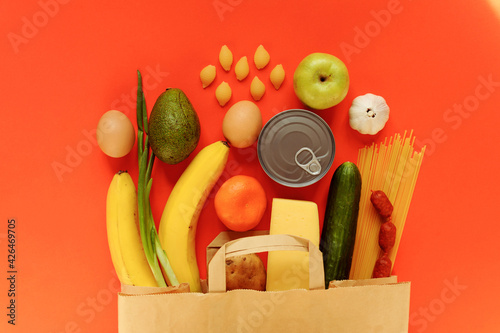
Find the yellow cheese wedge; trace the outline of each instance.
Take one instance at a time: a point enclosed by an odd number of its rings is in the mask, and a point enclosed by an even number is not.
[[[320,237],[318,208],[316,203],[309,201],[297,200],[274,198],[272,204],[270,230],[270,234],[290,234],[308,239],[318,246]],[[309,289],[309,255],[307,252],[295,251],[272,251],[268,253],[267,274],[267,278],[266,291],[278,291],[302,288],[303,289]]]

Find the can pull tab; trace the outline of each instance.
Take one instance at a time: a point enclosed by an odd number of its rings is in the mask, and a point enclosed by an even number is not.
[[[296,164],[307,172],[312,175],[316,175],[320,174],[321,170],[321,165],[318,160],[314,153],[310,148],[304,147],[297,151],[295,155],[295,160]],[[311,159],[308,163],[303,164],[298,161],[298,157],[300,153],[304,152],[305,150],[311,154]]]

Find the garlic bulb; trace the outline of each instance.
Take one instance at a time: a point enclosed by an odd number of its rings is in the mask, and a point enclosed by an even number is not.
[[[356,97],[353,101],[349,111],[349,118],[350,126],[362,134],[374,135],[384,128],[385,125],[389,118],[389,107],[383,97],[382,97],[370,93]]]

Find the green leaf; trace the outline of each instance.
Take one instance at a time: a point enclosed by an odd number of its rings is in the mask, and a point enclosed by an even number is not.
[[[146,179],[151,179],[153,165],[155,160],[155,156],[154,153],[151,153],[148,165],[147,164],[146,175]]]
[[[160,244],[158,236],[157,237],[157,233],[155,239],[156,252],[160,263],[169,281],[172,286],[178,286],[179,282],[171,266],[165,251],[163,249]]]
[[[138,207],[140,231],[143,246],[148,263],[159,287],[163,287],[167,285],[162,272],[162,267],[172,285],[177,285],[179,284],[166,255],[160,244],[152,213],[150,202],[150,195],[152,187],[152,171],[155,159],[154,153],[150,151],[148,132],[148,122],[146,105],[142,85],[142,77],[140,71],[137,71],[138,75],[137,102],[138,152],[138,165],[139,169],[138,186]]]
[[[143,123],[143,129],[145,134],[148,135],[149,131],[148,130],[148,116],[147,112],[146,103],[144,96],[143,92],[142,94],[142,90],[141,88],[142,98],[142,107],[143,113],[142,111]]]
[[[137,115],[137,121],[138,129],[142,131],[143,133],[143,116],[145,108],[144,95],[142,87],[142,76],[139,70],[137,70],[138,78],[137,99],[136,103]]]
[[[154,265],[152,269],[153,273],[159,287],[166,287],[167,285],[160,267],[158,262],[158,258],[154,249],[153,251],[153,258]],[[153,227],[150,231],[150,242],[151,244],[155,244],[155,239],[156,231]]]

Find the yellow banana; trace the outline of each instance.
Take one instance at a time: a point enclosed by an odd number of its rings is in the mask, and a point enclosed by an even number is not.
[[[106,221],[108,242],[112,260],[115,270],[121,283],[129,285],[146,286],[158,286],[147,261],[143,248],[140,235],[138,219],[137,196],[134,183],[130,175],[126,172],[120,171],[114,175],[108,190],[106,208]]]
[[[166,203],[159,225],[159,236],[160,242],[180,283],[189,283],[191,291],[196,292],[201,291],[200,279],[195,250],[195,240],[197,224],[201,211],[210,192],[224,170],[229,154],[229,147],[226,142],[218,141],[203,148],[191,162],[176,183]]]

